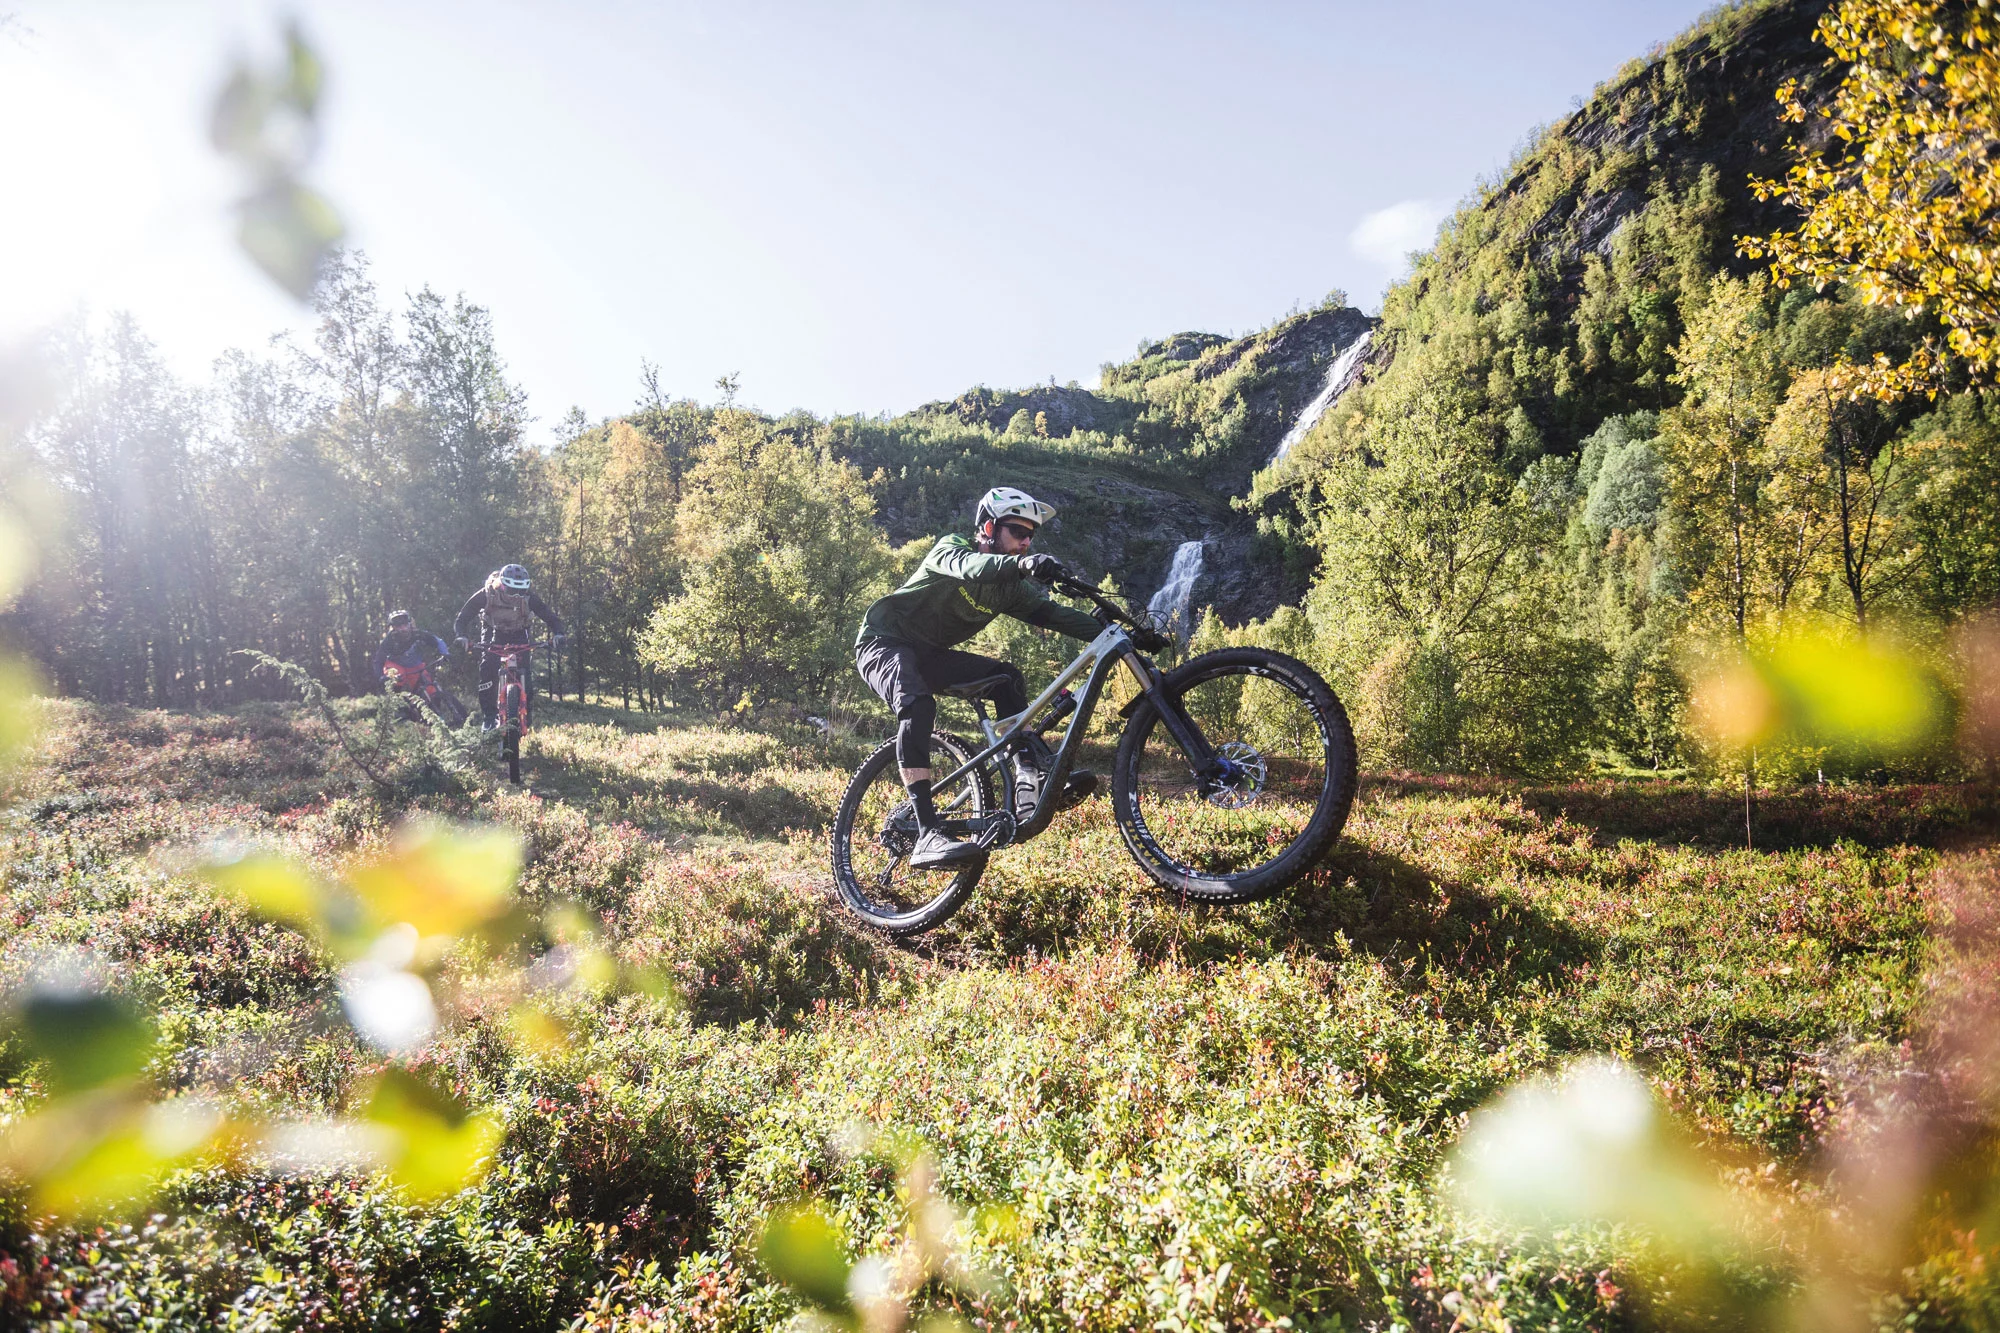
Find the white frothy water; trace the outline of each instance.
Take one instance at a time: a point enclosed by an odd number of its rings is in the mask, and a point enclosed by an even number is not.
[[[1282,439],[1267,466],[1276,464],[1298,443],[1333,405],[1354,379],[1362,356],[1372,336],[1372,330],[1363,332],[1354,342],[1340,352],[1330,367],[1325,381],[1319,393],[1306,407]]]
[[[1194,585],[1202,572],[1204,564],[1203,542],[1198,539],[1182,543],[1176,550],[1165,585],[1149,600],[1147,609],[1152,616],[1165,618],[1174,631],[1185,637],[1193,628],[1188,622]]]

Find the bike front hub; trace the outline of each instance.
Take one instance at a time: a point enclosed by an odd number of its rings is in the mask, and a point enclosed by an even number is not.
[[[1256,748],[1243,741],[1231,741],[1217,748],[1215,766],[1200,785],[1203,797],[1212,804],[1229,809],[1241,808],[1251,803],[1265,790],[1268,778],[1268,764]]]

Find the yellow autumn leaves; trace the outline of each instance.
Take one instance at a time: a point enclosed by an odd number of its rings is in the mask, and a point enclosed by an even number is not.
[[[1753,179],[1759,198],[1782,199],[1806,215],[1797,229],[1739,241],[1745,256],[1769,259],[1780,284],[1802,278],[1818,288],[1847,283],[1871,304],[1931,312],[1944,326],[1948,349],[1984,380],[2000,366],[2000,247],[1993,232],[2000,204],[2000,30],[1991,0],[1842,0],[1820,20],[1816,36],[1848,70],[1828,103],[1818,106],[1795,79],[1779,90],[1787,121],[1825,121],[1826,139],[1794,147],[1798,158],[1782,180]],[[1852,368],[1849,389],[1886,398],[1939,390],[1946,366],[1940,349],[1926,341],[1899,365],[1881,356],[1873,365]]]
[[[357,1036],[387,1059],[351,1093],[347,1117],[278,1119],[242,1114],[215,1096],[166,1094],[150,1074],[162,1046],[152,1018],[118,991],[105,968],[81,949],[43,960],[7,1008],[8,1035],[30,1059],[47,1097],[0,1130],[0,1165],[27,1183],[32,1210],[68,1219],[109,1215],[142,1205],[173,1171],[200,1164],[283,1170],[376,1170],[413,1201],[436,1200],[480,1178],[504,1128],[493,1111],[472,1107],[404,1064],[458,1010],[503,1012],[507,1037],[528,1055],[562,1044],[569,1035],[555,1008],[564,996],[665,988],[612,958],[586,914],[565,904],[537,912],[515,895],[523,854],[518,837],[504,830],[420,822],[408,824],[390,847],[354,861],[333,881],[267,849],[228,845],[211,853],[194,870],[222,896],[313,937],[337,965],[340,1010]],[[465,967],[468,951],[494,965]]]

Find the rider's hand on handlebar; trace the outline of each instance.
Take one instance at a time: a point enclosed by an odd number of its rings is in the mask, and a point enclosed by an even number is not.
[[[463,636],[458,636],[455,641],[461,653],[469,653],[470,647],[468,639]]]
[[[1150,653],[1160,653],[1173,644],[1173,637],[1165,632],[1149,626],[1134,626],[1128,633],[1135,645],[1142,651]]]
[[[568,641],[568,636],[565,634],[556,634],[551,637],[550,644],[553,649],[561,649],[565,647]]]
[[[1047,554],[1038,553],[1015,557],[1024,577],[1045,584],[1052,583],[1065,576],[1067,572],[1059,561]]]

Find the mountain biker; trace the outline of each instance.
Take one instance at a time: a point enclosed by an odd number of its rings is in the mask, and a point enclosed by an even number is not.
[[[404,667],[424,666],[435,648],[435,659],[440,663],[450,658],[450,648],[441,637],[419,630],[409,610],[398,609],[389,616],[388,631],[371,657],[372,675],[387,693],[387,663],[392,661]],[[414,701],[404,703],[402,711],[405,720],[418,721],[421,716]]]
[[[999,660],[953,649],[1002,614],[1082,640],[1093,640],[1103,628],[1094,616],[1053,600],[1035,580],[1047,581],[1062,570],[1053,556],[1029,553],[1037,530],[1057,511],[1016,488],[1002,486],[988,491],[976,505],[974,538],[953,534],[940,539],[905,583],[869,606],[855,644],[857,671],[895,714],[898,765],[916,814],[920,834],[909,861],[914,870],[957,865],[978,855],[976,845],[949,836],[936,812],[931,788],[930,739],[936,715],[934,689],[1001,673],[1008,679],[989,693],[1001,717],[1021,713],[1028,705],[1025,680],[1019,669]],[[1032,737],[1017,758],[1016,816],[1025,820],[1037,804],[1052,755],[1039,737]],[[1064,790],[1066,804],[1085,798],[1097,787],[1096,775],[1078,771]]]
[[[533,590],[529,572],[519,563],[509,563],[490,574],[484,586],[467,600],[454,621],[458,645],[469,652],[468,635],[476,620],[482,649],[501,645],[527,645],[532,615],[542,620],[550,629],[554,646],[561,647],[567,638],[561,620]],[[483,732],[498,727],[496,698],[499,662],[497,653],[481,652],[478,693]],[[530,651],[524,646],[519,653],[526,693],[528,716],[531,723],[533,694]]]

